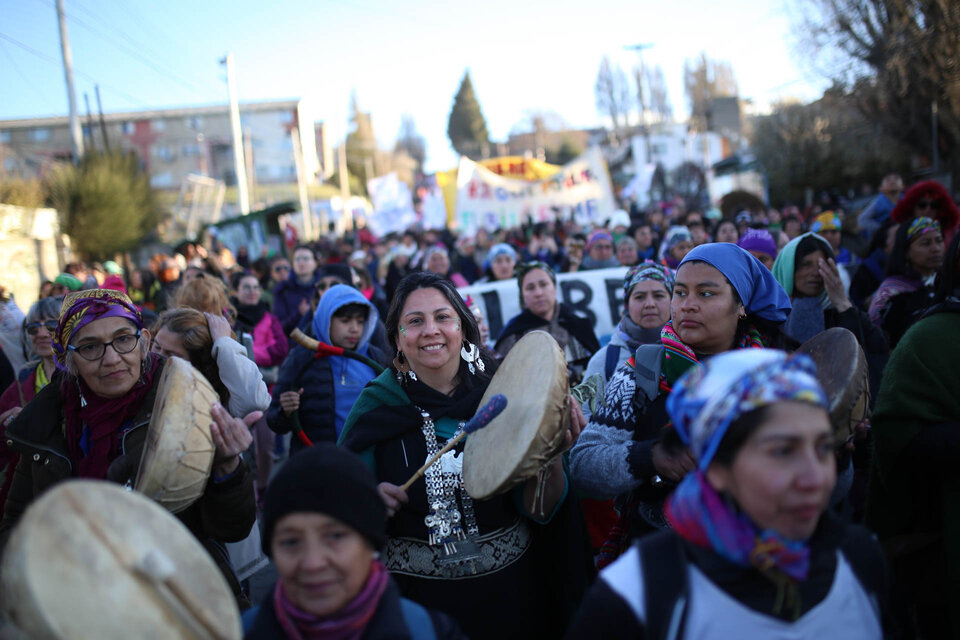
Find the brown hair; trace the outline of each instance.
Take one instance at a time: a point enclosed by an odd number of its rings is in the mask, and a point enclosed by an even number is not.
[[[217,392],[223,405],[228,406],[230,396],[229,392],[221,380],[216,360],[213,355],[213,341],[206,318],[202,312],[192,308],[179,308],[166,311],[161,314],[153,328],[152,336],[164,328],[180,337],[184,347],[189,355],[191,364],[205,376]]]
[[[226,285],[222,280],[212,277],[203,277],[191,281],[181,286],[176,293],[175,308],[191,308],[196,310],[226,317],[232,327],[237,315],[236,309],[230,301]]]

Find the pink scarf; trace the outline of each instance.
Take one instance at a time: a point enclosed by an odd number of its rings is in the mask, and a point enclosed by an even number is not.
[[[282,587],[282,580],[278,580],[274,593],[274,607],[279,622],[288,638],[295,640],[356,640],[362,637],[367,625],[372,618],[388,585],[389,575],[384,565],[379,560],[373,560],[369,577],[359,594],[340,611],[330,616],[322,618],[302,611],[289,601]]]

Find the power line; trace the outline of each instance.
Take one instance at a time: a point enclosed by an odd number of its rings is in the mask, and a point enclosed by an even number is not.
[[[49,101],[49,97],[44,94],[35,83],[26,76],[20,68],[15,59],[4,44],[0,42],[0,48],[8,59],[11,65],[26,85],[28,85],[44,102]]]
[[[206,89],[199,84],[184,78],[172,70],[163,68],[139,52],[116,40],[104,32],[81,19],[75,13],[68,16],[68,20],[86,29],[100,38],[106,41],[164,77],[177,83],[193,92],[198,90],[202,92]],[[47,6],[51,6],[47,0],[35,0]],[[134,48],[142,45],[133,43]]]
[[[46,61],[58,66],[61,65],[59,61],[4,33],[0,33],[0,38]],[[143,108],[149,108],[149,106],[127,94],[123,92],[101,84],[101,87],[124,99],[133,104]],[[74,67],[74,73],[92,83],[98,83],[97,79],[90,75],[81,71]]]

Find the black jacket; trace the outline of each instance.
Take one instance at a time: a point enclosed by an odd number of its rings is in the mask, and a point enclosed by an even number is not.
[[[57,373],[53,378],[22,411],[7,429],[7,444],[21,454],[0,525],[0,548],[4,547],[12,530],[32,501],[45,491],[60,482],[73,477],[73,470],[63,426],[62,401],[60,388],[64,373]],[[242,460],[236,472],[221,482],[209,480],[202,496],[189,507],[175,515],[198,539],[210,553],[237,594],[238,586],[221,542],[240,542],[250,533],[256,517],[256,511],[252,472]],[[145,397],[129,431],[123,437],[120,456],[111,463],[107,479],[122,484],[137,477],[162,370],[162,365],[154,375],[152,388]]]

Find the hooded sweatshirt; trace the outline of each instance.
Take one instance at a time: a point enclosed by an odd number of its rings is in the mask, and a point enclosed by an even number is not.
[[[267,417],[268,426],[277,433],[287,433],[300,427],[314,443],[322,441],[335,442],[345,422],[346,417],[366,382],[375,377],[375,372],[365,364],[340,356],[314,357],[315,352],[297,344],[281,365]],[[385,355],[369,342],[378,318],[376,310],[357,290],[345,285],[336,285],[328,290],[321,299],[311,327],[304,327],[318,339],[329,344],[331,318],[336,310],[348,304],[357,303],[362,304],[371,310],[356,350],[376,361],[385,361]],[[281,408],[279,396],[286,391],[296,391],[303,388],[298,411],[288,416]],[[291,441],[291,453],[302,449],[303,445],[297,437]]]
[[[334,313],[342,307],[353,304],[363,304],[369,311],[359,342],[354,350],[363,355],[368,355],[369,344],[379,317],[377,310],[357,289],[346,285],[335,285],[326,292],[321,299],[313,319],[314,334],[321,342],[332,344],[330,327]],[[369,366],[355,360],[342,356],[328,356],[333,375],[334,393],[335,425],[337,436],[341,432],[352,407],[364,386],[377,375]]]

